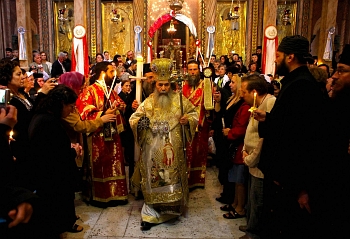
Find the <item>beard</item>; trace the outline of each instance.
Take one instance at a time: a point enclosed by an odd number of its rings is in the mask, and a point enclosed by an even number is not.
[[[152,83],[148,83],[147,81],[143,81],[143,90],[147,98],[153,91],[153,88]]]
[[[289,70],[285,62],[285,58],[286,60],[285,56],[284,58],[280,65],[277,64],[276,67],[276,74],[278,74],[280,76],[286,76],[289,72]]]
[[[193,86],[197,86],[200,80],[200,76],[199,74],[197,75],[189,75],[188,78],[188,84],[193,87]]]
[[[166,110],[170,108],[171,106],[171,98],[172,94],[174,94],[172,90],[170,88],[169,92],[158,92],[158,91],[156,88],[154,91],[154,95],[155,105],[164,110]]]

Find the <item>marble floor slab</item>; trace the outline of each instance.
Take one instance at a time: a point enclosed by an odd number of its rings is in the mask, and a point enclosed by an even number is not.
[[[158,225],[147,231],[140,231],[140,224],[141,219],[140,212],[144,201],[136,201],[132,195],[129,196],[129,203],[126,205],[102,209],[87,205],[79,200],[76,200],[76,209],[77,213],[81,218],[76,222],[85,228],[81,233],[65,233],[63,237],[69,239],[87,238],[88,239],[132,239],[139,238],[156,239],[165,238],[169,239],[182,238],[204,238],[227,239],[238,238],[244,235],[237,227],[246,223],[245,219],[228,220],[223,218],[223,212],[219,208],[222,204],[214,200],[220,193],[222,189],[217,179],[217,170],[215,167],[207,168],[206,181],[206,185],[204,189],[196,189],[190,192],[189,208],[187,217],[183,217]]]

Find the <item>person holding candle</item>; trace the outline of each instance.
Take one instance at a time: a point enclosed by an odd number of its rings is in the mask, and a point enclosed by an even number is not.
[[[246,235],[239,238],[241,239],[258,238],[261,232],[261,226],[262,224],[261,217],[263,205],[263,181],[264,175],[258,167],[263,139],[259,137],[258,128],[259,122],[252,118],[251,117],[247,128],[244,140],[244,145],[242,151],[243,161],[248,166],[250,175],[248,194],[249,195],[247,203],[247,218]],[[262,76],[250,75],[251,76],[244,77],[242,81],[241,88],[242,97],[244,101],[256,109],[260,109],[265,111],[270,112],[275,102],[276,98],[272,95],[268,94],[268,86],[266,81]]]
[[[29,179],[31,178],[31,171],[27,164],[29,163],[30,159],[28,156],[30,148],[29,143],[28,128],[33,116],[37,103],[46,96],[47,93],[57,85],[49,80],[44,84],[41,91],[34,102],[24,91],[25,83],[27,80],[27,75],[24,76],[18,62],[14,61],[0,61],[0,86],[8,87],[13,95],[9,103],[17,108],[17,117],[18,121],[13,130],[13,141],[10,142],[12,152],[17,161],[18,173],[19,176],[15,178],[20,181],[19,185],[26,188],[34,190]]]
[[[96,63],[95,74],[90,80],[91,85],[86,88],[80,95],[77,101],[77,107],[83,119],[93,120],[106,114],[113,114],[117,117],[114,123],[107,123],[88,136],[88,140],[89,148],[91,149],[89,162],[92,168],[91,189],[88,195],[84,195],[91,204],[100,207],[115,206],[119,204],[126,204],[128,193],[126,181],[123,152],[119,134],[124,131],[124,126],[121,112],[125,110],[125,104],[113,89],[114,87],[116,75],[115,70],[109,62]]]
[[[214,94],[215,106],[214,116],[214,120],[211,126],[211,132],[213,136],[217,149],[216,159],[218,170],[219,168],[218,177],[219,181],[222,186],[223,184],[223,190],[220,197],[217,197],[216,200],[222,203],[230,205],[234,202],[235,196],[235,184],[233,181],[229,182],[228,179],[228,173],[233,164],[231,158],[228,153],[230,142],[227,137],[223,134],[222,130],[227,128],[228,129],[232,128],[233,119],[240,108],[244,102],[244,101],[240,96],[241,78],[235,73],[231,78],[230,84],[231,92],[231,96],[227,97],[225,94],[226,92],[222,89],[217,90]],[[242,154],[238,150],[236,154]],[[246,112],[248,115],[249,117],[249,112]]]
[[[261,238],[314,238],[314,229],[313,231],[315,210],[314,204],[318,199],[314,194],[319,186],[321,173],[319,166],[323,159],[326,139],[325,135],[326,123],[325,110],[328,96],[322,92],[317,82],[311,74],[306,65],[309,51],[309,41],[304,37],[296,35],[284,37],[277,49],[276,58],[276,73],[284,77],[281,81],[283,86],[273,108],[269,114],[260,109],[254,110],[254,116],[259,122],[259,136],[265,140],[262,147],[260,161],[258,167],[264,175],[264,207],[262,220],[263,224],[263,230]]]

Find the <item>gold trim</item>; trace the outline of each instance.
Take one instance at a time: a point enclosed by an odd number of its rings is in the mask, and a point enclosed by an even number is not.
[[[127,178],[124,176],[115,176],[113,177],[101,178],[97,178],[93,177],[93,179],[92,177],[93,181],[100,182],[106,182],[110,181],[121,180]]]
[[[148,222],[151,223],[159,224],[170,220],[174,218],[177,218],[178,216],[179,215],[163,214],[158,218],[152,216],[144,215],[142,213],[141,218],[142,216],[142,221]]]
[[[96,47],[97,49],[96,42],[96,0],[90,0],[90,37],[90,45],[91,55],[93,58],[96,54]]]
[[[106,199],[105,198],[101,198],[93,196],[93,200],[101,202],[108,202],[112,200],[127,200],[128,198],[127,194],[126,196],[118,196],[110,197]]]
[[[254,0],[253,5],[253,16],[252,33],[252,46],[251,50],[256,49],[257,45],[258,26],[258,21],[259,21],[258,17],[259,1],[260,0]],[[250,55],[249,58],[250,60]]]
[[[190,171],[202,171],[203,169],[207,169],[206,168],[204,165],[203,167],[199,167],[191,168]]]

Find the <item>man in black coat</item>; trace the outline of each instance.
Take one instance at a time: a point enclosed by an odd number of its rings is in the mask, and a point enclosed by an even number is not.
[[[313,197],[319,181],[323,151],[325,120],[325,109],[327,98],[322,91],[306,66],[306,56],[309,51],[309,43],[307,39],[301,36],[290,36],[284,38],[278,48],[276,56],[277,74],[284,76],[281,82],[283,86],[272,110],[269,114],[259,110],[255,110],[255,118],[260,121],[259,126],[259,136],[264,139],[259,166],[264,175],[264,188],[263,233],[262,238],[312,238],[314,222],[312,212],[312,202],[318,199]]]
[[[350,103],[350,44],[346,44],[344,48],[336,69],[332,77],[333,81],[333,93],[331,99],[331,106],[329,116],[328,127],[330,136],[328,143],[328,159],[324,165],[324,179],[325,185],[322,191],[324,193],[320,199],[319,208],[323,209],[321,214],[317,217],[321,219],[323,232],[323,238],[344,238],[344,235],[348,234],[348,228],[350,224],[350,204],[349,206],[350,176],[349,172],[350,164],[350,149],[349,145],[350,141]]]
[[[60,52],[58,56],[58,58],[52,65],[51,76],[55,78],[59,77],[60,75],[64,73],[69,72],[69,68],[68,70],[65,61],[66,57],[65,53],[61,52]]]

